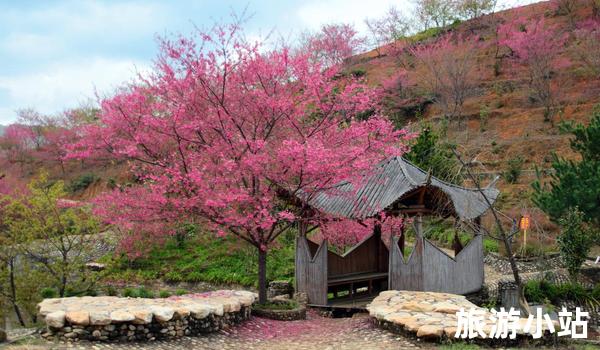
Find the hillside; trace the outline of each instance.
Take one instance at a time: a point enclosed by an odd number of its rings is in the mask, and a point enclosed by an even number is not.
[[[586,123],[591,109],[600,102],[600,79],[584,71],[577,59],[573,57],[572,50],[576,43],[573,34],[575,26],[591,16],[591,6],[582,6],[569,16],[558,14],[548,1],[512,9],[454,25],[448,30],[465,41],[478,40],[475,51],[476,63],[475,72],[477,89],[475,94],[465,100],[461,118],[445,119],[439,107],[429,103],[427,95],[420,93],[418,83],[407,88],[415,92],[411,98],[406,98],[406,90],[398,89],[388,92],[393,102],[387,106],[389,114],[417,131],[419,121],[431,122],[437,130],[447,129],[447,141],[457,146],[458,150],[472,160],[475,171],[489,181],[507,170],[510,159],[523,158],[522,174],[516,183],[511,184],[501,178],[498,185],[502,192],[500,206],[505,212],[518,216],[523,209],[531,207],[529,199],[531,181],[535,178],[535,168],[548,169],[552,152],[570,157],[568,137],[559,132],[558,124],[562,121],[573,121]],[[517,16],[528,21],[543,18],[547,26],[555,28],[557,35],[566,35],[565,44],[560,48],[559,59],[570,62],[553,71],[552,83],[556,93],[557,110],[550,121],[544,121],[544,107],[532,100],[528,76],[524,67],[514,63],[511,59],[509,50],[500,47],[500,55],[495,57],[495,44],[496,26],[511,21]],[[381,85],[405,68],[410,76],[413,68],[402,63],[410,59],[410,48],[396,54],[389,46],[379,51],[384,52],[380,57],[375,50],[352,58],[347,72],[361,72],[371,85]],[[437,32],[431,30],[415,36],[424,39],[412,45],[428,44],[441,39]],[[540,214],[537,219],[547,228],[554,228]]]
[[[584,70],[572,51],[578,42],[573,33],[578,25],[592,16],[591,6],[580,6],[570,15],[558,13],[549,2],[541,2],[454,24],[444,29],[434,28],[415,35],[401,45],[394,44],[350,58],[345,68],[346,73],[363,76],[371,86],[385,86],[384,109],[399,125],[418,130],[421,122],[431,123],[449,144],[455,145],[486,183],[505,172],[513,161],[522,157],[521,174],[515,183],[509,183],[501,177],[498,185],[502,192],[499,204],[503,211],[515,218],[532,206],[529,199],[532,181],[535,177],[535,168],[548,169],[552,153],[569,156],[568,136],[560,134],[558,126],[561,121],[586,122],[592,108],[600,102],[600,79]],[[436,43],[447,32],[466,42],[477,42],[473,55],[476,92],[465,99],[460,118],[446,118],[427,89],[411,79],[401,87],[389,87],[389,80],[400,73],[411,75],[416,68],[411,64],[410,48]],[[558,57],[569,64],[559,65],[552,72],[552,87],[556,92],[555,100],[556,110],[550,121],[545,121],[543,106],[532,97],[525,66],[514,62],[514,55],[505,47],[496,44],[497,28],[518,18],[528,23],[543,18],[547,26],[566,38]],[[46,154],[3,165],[3,172],[25,182],[43,168],[50,172],[51,178],[64,180],[72,191],[73,199],[88,199],[100,192],[135,180],[127,173],[128,164],[110,162],[70,162],[63,164]],[[542,227],[554,230],[554,226],[539,212],[535,217]]]

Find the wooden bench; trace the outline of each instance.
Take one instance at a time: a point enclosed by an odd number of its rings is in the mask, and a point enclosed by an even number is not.
[[[370,296],[373,291],[373,282],[380,281],[387,281],[388,277],[388,272],[367,272],[365,273],[356,273],[334,276],[328,279],[327,283],[328,289],[332,287],[348,285],[351,299],[354,295],[355,289],[355,284],[358,283],[367,282],[367,292]],[[337,288],[333,288],[333,293],[335,298],[337,298]]]

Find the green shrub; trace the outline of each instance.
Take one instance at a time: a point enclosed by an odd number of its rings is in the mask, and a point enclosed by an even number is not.
[[[359,77],[365,76],[367,72],[364,68],[357,68],[355,69],[354,69],[350,72],[353,76],[358,78]]]
[[[117,187],[117,183],[115,179],[111,177],[111,178],[108,179],[107,183],[107,187],[110,189],[115,189]]]
[[[125,297],[138,298],[139,296],[137,290],[133,288],[125,288],[122,293],[122,296]]]
[[[155,296],[153,292],[149,290],[142,286],[143,287],[139,287],[137,291],[137,294],[139,298],[154,298]]]
[[[46,287],[42,289],[41,288],[40,293],[41,297],[45,299],[52,298],[56,298],[58,297],[58,293],[56,289],[54,288],[48,287]]]
[[[512,184],[517,183],[522,171],[524,160],[521,156],[517,156],[508,160],[507,165],[508,166],[506,170],[503,174],[503,176],[506,182]]]
[[[482,132],[486,130],[487,128],[490,112],[490,108],[486,105],[482,105],[480,108],[479,114],[480,120],[480,131]]]
[[[530,302],[539,303],[547,303],[558,304],[562,301],[574,301],[580,303],[584,303],[588,301],[592,301],[596,302],[600,301],[595,295],[600,295],[600,288],[596,287],[592,290],[586,290],[584,287],[577,283],[570,283],[554,284],[544,280],[530,280],[525,285],[524,291],[526,299]]]
[[[560,253],[572,280],[576,280],[576,278],[579,273],[581,266],[585,261],[593,242],[594,233],[583,223],[583,213],[577,208],[570,208],[567,212],[559,221],[561,231],[557,239]]]
[[[114,286],[109,284],[105,286],[105,291],[106,295],[111,296],[116,296],[118,295],[118,291],[117,290]]]
[[[189,293],[184,289],[178,289],[175,291],[175,295],[179,296],[184,295]]]
[[[166,290],[163,290],[159,292],[159,297],[162,298],[167,298],[171,296],[171,293],[170,292]]]
[[[73,193],[87,189],[90,185],[97,181],[99,178],[98,176],[92,173],[88,173],[80,176],[72,181],[69,186],[69,191]]]

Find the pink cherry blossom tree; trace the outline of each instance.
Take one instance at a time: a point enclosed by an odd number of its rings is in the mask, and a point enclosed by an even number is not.
[[[346,24],[326,24],[321,26],[320,30],[314,33],[307,32],[302,35],[301,40],[300,50],[311,53],[315,62],[318,62],[326,67],[330,67],[341,63],[347,58],[359,52],[364,45],[365,39],[361,37],[352,25]]]
[[[573,46],[574,56],[590,73],[593,77],[600,77],[600,19],[593,18],[579,23],[578,28],[575,32],[576,41],[576,45]]]
[[[415,76],[417,84],[432,94],[435,102],[442,110],[446,117],[457,118],[461,116],[463,105],[466,99],[474,94],[477,82],[476,75],[477,62],[475,58],[476,43],[472,41],[454,38],[450,33],[431,43],[419,44],[412,47],[410,51],[416,62]]]
[[[327,64],[316,60],[310,51],[293,52],[285,47],[269,49],[244,41],[239,24],[214,27],[211,31],[198,33],[197,40],[182,37],[175,40],[165,40],[153,71],[149,76],[141,76],[142,83],[128,86],[102,102],[99,123],[81,128],[82,140],[72,146],[71,157],[85,158],[108,154],[114,158],[129,160],[142,184],[135,187],[119,189],[100,198],[96,212],[108,222],[134,233],[125,242],[125,248],[134,253],[148,243],[174,233],[177,224],[183,221],[200,222],[218,234],[231,234],[252,245],[258,250],[258,282],[260,303],[266,302],[266,261],[268,249],[277,237],[305,216],[306,202],[319,191],[334,191],[340,181],[360,181],[362,173],[385,158],[406,152],[406,140],[412,136],[406,130],[398,130],[385,118],[377,113],[366,120],[355,120],[359,112],[376,109],[377,93],[353,78],[340,80],[335,67],[326,69]]]
[[[560,33],[554,28],[546,24],[543,18],[536,20],[526,20],[518,18],[501,26],[499,30],[500,44],[509,47],[513,53],[512,59],[526,68],[529,80],[529,85],[534,96],[544,106],[544,121],[550,121],[556,101],[556,86],[552,84],[554,70],[569,63],[559,59],[559,54],[565,43],[566,36]]]

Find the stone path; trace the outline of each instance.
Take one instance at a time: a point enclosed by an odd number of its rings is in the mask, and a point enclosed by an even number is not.
[[[137,350],[200,349],[215,350],[243,349],[286,350],[290,349],[307,350],[320,349],[343,350],[379,350],[402,349],[434,349],[434,344],[422,343],[376,328],[370,320],[367,314],[358,314],[351,318],[328,318],[320,316],[312,310],[307,314],[307,320],[293,321],[276,321],[254,317],[238,326],[217,333],[195,337],[186,337],[165,341],[122,343],[102,343],[80,342],[76,344],[52,343],[38,341],[34,344],[7,347],[7,350],[23,350],[28,349],[43,350],[52,349]]]

